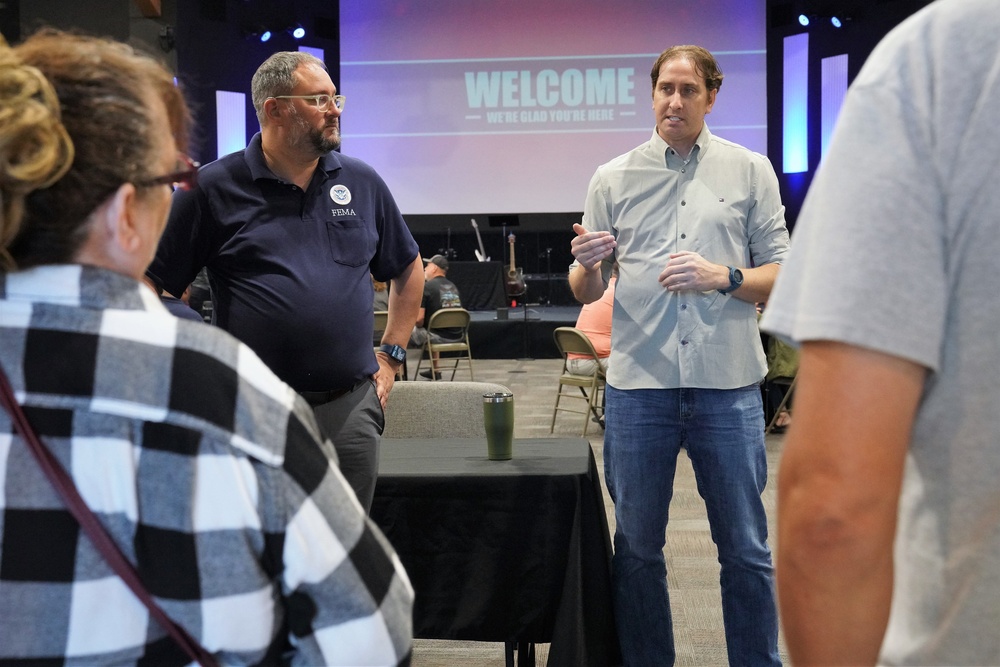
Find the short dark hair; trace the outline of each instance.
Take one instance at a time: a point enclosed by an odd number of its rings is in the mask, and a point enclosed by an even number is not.
[[[265,116],[263,110],[264,103],[268,98],[291,94],[296,82],[294,73],[297,68],[304,65],[312,65],[327,70],[326,65],[322,60],[306,52],[292,51],[275,52],[262,63],[252,77],[251,86],[252,101],[259,121],[263,124]]]
[[[655,90],[660,70],[664,63],[677,59],[687,59],[693,64],[697,73],[703,77],[708,90],[720,90],[724,76],[715,58],[710,52],[702,47],[693,45],[680,45],[671,47],[663,51],[654,63],[651,72],[651,81],[652,89]]]

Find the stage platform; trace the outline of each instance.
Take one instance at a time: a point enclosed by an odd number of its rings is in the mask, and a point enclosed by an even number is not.
[[[581,307],[572,296],[565,275],[526,275],[527,300],[542,303],[528,306],[526,322],[524,307],[507,309],[507,320],[497,319],[497,314],[508,301],[505,291],[505,267],[499,262],[452,261],[446,277],[458,287],[463,305],[472,315],[470,330],[470,342],[474,358],[493,359],[513,359],[556,358],[560,356],[553,340],[553,329],[562,326],[574,326]]]
[[[556,358],[560,356],[553,339],[553,329],[563,326],[574,326],[581,306],[532,306],[528,305],[526,321],[524,308],[520,307],[507,310],[507,320],[497,320],[497,310],[483,310],[471,311],[472,319],[469,332],[473,358],[494,359],[513,359]]]

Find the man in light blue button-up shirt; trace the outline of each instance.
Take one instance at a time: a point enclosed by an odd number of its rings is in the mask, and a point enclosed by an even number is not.
[[[712,54],[698,46],[668,48],[657,60],[650,74],[656,128],[648,142],[598,168],[589,186],[582,225],[576,225],[570,283],[575,296],[585,304],[601,297],[615,260],[620,269],[614,307],[604,452],[608,486],[616,506],[615,600],[619,631],[627,664],[673,664],[674,650],[663,547],[676,458],[683,447],[691,458],[722,564],[722,601],[730,663],[778,664],[777,625],[765,512],[760,497],[766,481],[763,412],[758,385],[767,370],[756,322],[755,303],[766,300],[789,244],[776,176],[767,158],[711,134],[704,120],[715,103],[723,76]]]

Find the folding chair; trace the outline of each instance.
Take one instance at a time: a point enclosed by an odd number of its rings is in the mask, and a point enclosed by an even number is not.
[[[773,335],[766,338],[765,352],[767,360],[768,370],[763,386],[764,395],[767,400],[766,418],[768,423],[765,429],[765,434],[771,433],[774,428],[780,415],[789,402],[795,387],[799,360],[799,351]],[[767,411],[773,404],[770,399],[770,392],[780,385],[785,387],[785,393],[778,407],[771,413]]]
[[[773,430],[780,415],[788,403],[796,386],[797,375],[791,378],[785,377],[774,378],[766,381],[772,385],[779,384],[786,384],[787,388],[781,401],[771,417],[765,430],[765,434],[769,434]]]
[[[445,308],[437,311],[430,317],[426,327],[428,332],[428,336],[414,375],[419,376],[419,370],[425,355],[431,362],[431,380],[437,379],[433,361],[435,353],[439,355],[439,363],[454,361],[451,371],[451,381],[454,379],[460,363],[467,363],[471,381],[474,379],[471,349],[469,342],[468,331],[471,319],[470,312],[462,308]],[[461,329],[460,337],[453,341],[433,342],[431,333],[440,329]],[[446,358],[444,354],[457,354]]]
[[[554,330],[555,343],[564,361],[559,383],[550,431],[553,433],[558,411],[566,411],[583,415],[583,436],[587,434],[591,415],[599,419],[602,415],[598,410],[601,404],[597,401],[599,394],[605,387],[606,379],[601,369],[600,360],[591,342],[583,332],[573,327],[559,327]],[[576,353],[590,356],[595,361],[595,371],[590,375],[581,375],[570,372],[568,368],[568,353]],[[587,405],[586,410],[560,406],[562,399],[583,400]],[[577,387],[582,395],[577,395],[571,390],[564,392],[565,387]]]

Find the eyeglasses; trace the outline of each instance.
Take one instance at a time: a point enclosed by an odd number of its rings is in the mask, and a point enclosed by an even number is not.
[[[316,107],[319,112],[324,113],[330,109],[331,103],[339,110],[343,110],[346,101],[346,97],[342,95],[335,95],[333,96],[322,94],[320,95],[288,95],[274,96],[269,99],[300,99],[309,100],[312,105]]]
[[[175,190],[190,190],[196,187],[198,170],[200,164],[183,153],[178,153],[178,160],[185,168],[168,174],[136,183],[137,186],[150,187],[160,185],[169,185]]]

